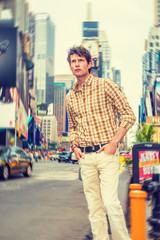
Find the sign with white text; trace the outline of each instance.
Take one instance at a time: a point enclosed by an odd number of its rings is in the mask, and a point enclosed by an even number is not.
[[[153,166],[160,164],[160,144],[156,143],[145,142],[147,143],[143,143],[135,144],[132,149],[133,170],[132,183],[140,183],[142,184],[146,179],[150,179],[152,178],[152,174]]]
[[[140,182],[144,181],[147,177],[148,180],[148,178],[152,178],[152,169],[154,165],[158,165],[159,163],[159,151],[139,151],[139,176]]]

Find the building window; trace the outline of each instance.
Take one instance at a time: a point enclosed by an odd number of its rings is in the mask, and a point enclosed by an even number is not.
[[[151,41],[149,45],[151,46],[149,47],[153,47],[153,43]]]
[[[156,35],[156,39],[159,39],[159,37],[160,36]]]
[[[156,44],[156,47],[159,47],[159,42],[154,43]]]
[[[155,38],[152,34],[152,39],[156,39]]]

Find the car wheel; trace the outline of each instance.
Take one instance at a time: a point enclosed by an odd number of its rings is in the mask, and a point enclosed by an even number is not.
[[[2,179],[7,180],[9,177],[9,169],[7,165],[5,165],[2,170],[1,177]]]
[[[28,165],[25,172],[22,174],[26,177],[30,177],[32,173],[32,170],[31,165]]]

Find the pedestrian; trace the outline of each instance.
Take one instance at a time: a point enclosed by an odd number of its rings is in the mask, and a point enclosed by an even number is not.
[[[39,152],[35,151],[35,161],[38,162],[38,153]]]
[[[70,68],[77,81],[66,97],[66,102],[68,114],[70,136],[72,148],[80,165],[85,196],[88,204],[89,214],[89,218],[91,225],[93,237],[94,240],[109,240],[108,231],[108,227],[106,215],[107,213],[109,219],[112,235],[112,240],[130,240],[129,235],[127,230],[123,212],[118,197],[118,186],[120,165],[118,145],[127,132],[133,125],[135,122],[135,116],[130,106],[124,93],[112,80],[95,77],[91,74],[91,69],[92,65],[90,52],[82,46],[75,46],[69,50],[67,60],[69,62]]]

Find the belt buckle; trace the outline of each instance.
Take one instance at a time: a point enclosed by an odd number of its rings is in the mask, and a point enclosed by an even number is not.
[[[92,151],[95,151],[95,146],[93,144],[92,149]]]

